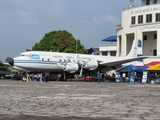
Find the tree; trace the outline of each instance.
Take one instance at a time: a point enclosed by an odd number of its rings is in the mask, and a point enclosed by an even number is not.
[[[35,43],[35,44],[32,48],[32,50],[46,51],[61,52],[72,53],[76,53],[76,49],[77,49],[77,53],[86,53],[86,51],[84,47],[80,42],[80,40],[76,40],[71,33],[70,33],[65,30],[60,30],[58,31],[52,31],[48,33],[46,33],[39,43]]]

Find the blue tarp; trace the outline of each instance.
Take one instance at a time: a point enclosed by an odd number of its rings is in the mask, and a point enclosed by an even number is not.
[[[131,64],[129,65],[124,67],[118,70],[119,71],[125,70],[129,70],[132,71],[130,70],[134,71],[138,69],[138,67]]]
[[[141,67],[136,70],[138,72],[142,72],[146,70],[146,69],[150,67],[145,65]]]
[[[117,36],[111,36],[109,37],[102,40],[103,41],[117,41]]]

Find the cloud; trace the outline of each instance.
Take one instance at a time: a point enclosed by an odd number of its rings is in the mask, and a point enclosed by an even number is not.
[[[109,14],[105,16],[94,16],[92,17],[92,21],[96,24],[105,24],[106,26],[106,23],[114,23],[115,24],[120,22],[121,21],[117,18]]]
[[[21,24],[31,25],[35,25],[40,24],[40,22],[38,18],[32,13],[27,11],[17,10],[16,13],[17,17],[16,21]]]
[[[0,9],[0,24],[1,24],[5,25],[4,24],[8,25],[13,24],[18,24],[35,25],[40,24],[40,22],[37,16],[39,16],[35,14],[35,9],[32,9],[34,5],[34,4],[28,1],[28,2],[16,0],[14,1],[6,1],[4,2],[2,7]]]

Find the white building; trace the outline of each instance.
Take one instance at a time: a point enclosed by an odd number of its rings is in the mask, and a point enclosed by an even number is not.
[[[99,51],[100,55],[109,56],[116,56],[117,52],[117,36],[111,36],[102,40],[103,43],[99,45]]]
[[[117,26],[117,56],[124,56],[128,54],[131,48],[132,42],[135,38],[142,40],[143,48],[143,56],[153,56],[153,57],[146,59],[144,59],[144,63],[146,64],[152,61],[160,61],[160,52],[160,0],[141,0],[141,6],[130,5],[132,6],[126,9],[123,9],[122,14],[122,22],[121,24]]]

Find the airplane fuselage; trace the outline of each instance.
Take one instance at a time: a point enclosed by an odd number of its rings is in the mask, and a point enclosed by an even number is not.
[[[92,64],[90,65],[88,69],[94,70],[98,68],[98,63],[99,62],[104,61],[111,61],[112,59],[114,60],[115,58],[117,59],[117,57],[112,57],[102,56],[96,55],[78,54],[67,53],[51,52],[33,51],[29,51],[31,52],[24,52],[20,54],[20,56],[14,58],[14,64],[13,68],[23,68],[22,70],[34,71],[38,71],[55,72],[59,72],[63,71],[63,65],[66,63],[71,63],[82,64],[86,64],[84,63],[91,60],[92,63],[93,63],[97,62],[97,64]],[[118,59],[122,59],[125,57],[120,58],[120,56]]]
[[[120,57],[104,56],[96,55],[80,54],[68,53],[54,52],[34,51],[29,51],[21,53],[20,56],[13,58],[9,63],[14,67],[12,68],[18,69],[22,71],[27,71],[48,72],[56,72],[58,73],[64,71],[71,73],[75,73],[79,70],[81,75],[84,68],[84,70],[92,71],[97,69],[101,71],[102,72],[106,72],[107,70],[111,70],[115,69],[120,68],[122,64],[138,60],[141,60],[148,57],[142,57],[142,47],[141,40],[135,39],[133,42],[131,49],[128,55],[124,57]]]

